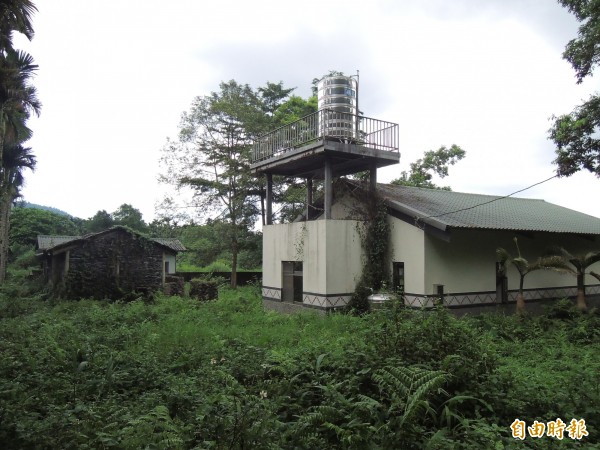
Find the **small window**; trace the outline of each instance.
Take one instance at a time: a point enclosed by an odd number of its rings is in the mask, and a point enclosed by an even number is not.
[[[170,266],[169,261],[165,261],[164,264],[164,270],[165,274],[169,274],[170,272]]]

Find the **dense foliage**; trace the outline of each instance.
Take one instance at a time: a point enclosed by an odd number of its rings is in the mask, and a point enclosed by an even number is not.
[[[195,98],[189,112],[183,113],[178,138],[167,142],[162,152],[161,163],[163,170],[158,180],[180,191],[178,198],[185,198],[185,192],[192,196],[188,206],[194,206],[198,215],[204,218],[220,220],[224,229],[222,240],[228,244],[231,257],[231,286],[236,287],[236,275],[242,235],[251,230],[260,213],[257,203],[262,194],[260,183],[257,177],[250,172],[250,159],[252,144],[260,135],[268,131],[271,118],[269,114],[277,109],[289,95],[292,89],[284,89],[282,83],[277,84],[269,83],[264,88],[256,89],[232,81],[220,83],[220,91]]]
[[[596,92],[586,101],[574,109],[571,113],[554,117],[554,122],[549,132],[549,136],[556,146],[556,158],[554,162],[557,166],[557,174],[561,176],[569,176],[578,171],[584,169],[600,177],[600,142],[598,138],[597,131],[600,121],[600,97]],[[558,2],[572,13],[580,24],[577,38],[571,40],[567,45],[562,57],[571,64],[576,73],[577,83],[581,83],[587,76],[591,77],[600,60],[600,35],[598,31],[600,24],[600,2],[596,0],[558,0]]]
[[[33,170],[37,162],[31,148],[22,145],[32,137],[32,132],[26,124],[31,114],[39,115],[41,108],[36,89],[31,82],[38,67],[31,55],[12,46],[15,31],[32,40],[34,34],[31,19],[37,9],[30,0],[2,0],[0,4],[0,168],[0,284],[5,280],[9,248],[9,219],[13,201],[19,197],[24,181],[24,169]]]
[[[599,448],[596,426],[600,421],[600,392],[596,381],[600,368],[600,317],[594,313],[582,315],[567,301],[559,304],[543,317],[483,316],[458,320],[444,310],[408,311],[397,307],[362,317],[335,315],[324,317],[308,314],[288,316],[263,311],[256,289],[222,290],[219,301],[202,303],[181,297],[159,298],[154,302],[111,303],[96,301],[43,302],[36,299],[0,299],[0,440],[4,448],[251,449],[309,449],[320,448],[365,449]],[[589,437],[582,440],[528,437],[520,442],[511,437],[510,424],[517,418],[528,422],[585,418]]]
[[[49,207],[26,207],[18,206],[12,209],[10,221],[10,262],[24,254],[33,252],[39,235],[69,235],[76,236],[105,230],[116,225],[122,225],[148,236],[178,238],[187,250],[178,255],[178,271],[231,271],[231,252],[225,237],[227,230],[221,221],[210,221],[204,225],[188,224],[179,225],[169,221],[163,222],[156,220],[149,224],[145,223],[139,210],[128,204],[124,204],[111,214],[101,209],[90,219],[81,219],[54,211]],[[261,268],[262,258],[262,233],[247,230],[240,234],[238,260],[239,268],[245,270],[255,270]]]
[[[466,152],[458,146],[454,144],[449,148],[442,146],[437,150],[430,150],[425,152],[423,157],[411,163],[409,172],[403,171],[400,177],[391,181],[391,184],[406,186],[451,190],[449,186],[442,187],[438,186],[432,182],[433,176],[436,175],[441,178],[445,178],[449,173],[449,166],[455,164],[466,156]]]
[[[317,105],[316,97],[305,99],[291,94],[294,89],[284,87],[283,82],[276,83],[268,82],[263,86],[256,88],[231,80],[220,84],[218,91],[195,98],[188,112],[183,113],[177,138],[167,140],[162,152],[159,181],[173,188],[175,192],[167,196],[159,206],[161,219],[174,219],[187,224],[199,219],[204,223],[219,223],[220,241],[228,245],[229,260],[227,264],[232,272],[231,283],[234,288],[236,284],[236,272],[243,256],[244,239],[251,234],[257,220],[261,217],[263,225],[275,217],[293,220],[304,208],[305,188],[299,189],[295,181],[276,176],[273,192],[273,203],[281,205],[268,220],[266,216],[264,179],[250,171],[252,146],[258,137],[283,125],[288,124],[316,111]]]
[[[16,244],[21,245],[36,246],[38,235],[79,235],[81,232],[77,219],[46,210],[34,208],[27,208],[17,207],[12,210],[10,221],[10,242],[11,246]]]

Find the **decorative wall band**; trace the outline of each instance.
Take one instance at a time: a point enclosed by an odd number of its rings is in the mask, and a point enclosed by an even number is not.
[[[304,306],[321,309],[331,309],[340,308],[346,306],[350,300],[353,294],[352,293],[334,294],[320,294],[308,292],[303,292],[303,299],[302,303]],[[278,301],[282,302],[282,289],[273,287],[263,286],[261,290],[263,300]]]
[[[600,294],[600,284],[598,285],[588,286],[587,285],[585,289],[586,295]]]
[[[353,294],[331,294],[323,295],[305,292],[303,295],[303,304],[306,305],[327,309],[345,307],[349,302]]]
[[[502,303],[497,298],[497,291],[489,291],[485,292],[447,293],[443,295],[443,305],[449,307],[457,307],[498,304]],[[531,289],[524,289],[523,294],[525,301],[530,301],[552,299],[558,299],[568,297],[575,297],[577,294],[577,288],[573,286],[562,287]],[[416,308],[430,308],[441,302],[439,296],[433,295],[424,295],[407,293],[403,295],[405,305]],[[588,285],[586,288],[586,295],[600,294],[600,285]],[[508,302],[516,302],[518,290],[508,290]]]
[[[497,299],[496,291],[486,291],[482,292],[450,293],[444,294],[442,304],[450,308],[470,306],[498,304],[502,303]],[[302,304],[309,307],[321,309],[334,309],[346,306],[352,297],[352,293],[328,294],[322,294],[307,292],[303,292],[303,299]],[[550,299],[557,299],[577,296],[577,290],[575,286],[532,289],[525,289],[523,293],[525,301],[530,301]],[[426,295],[405,293],[403,297],[405,305],[415,308],[430,308],[440,304],[440,298],[435,295]],[[264,300],[282,301],[281,288],[262,286],[262,296]],[[586,286],[586,295],[600,294],[600,284]],[[512,303],[516,301],[518,290],[508,290],[508,301]]]
[[[272,287],[263,286],[261,290],[262,296],[264,299],[275,300],[281,301],[281,289]]]

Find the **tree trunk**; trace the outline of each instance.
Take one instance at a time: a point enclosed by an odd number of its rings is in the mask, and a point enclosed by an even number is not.
[[[526,311],[525,307],[525,303],[522,291],[519,291],[517,295],[516,302],[516,312],[519,316],[520,315],[524,314]]]
[[[584,273],[578,270],[577,277],[577,308],[581,311],[587,311],[587,305],[585,295],[585,288]]]
[[[9,242],[8,243],[9,233],[9,220],[12,201],[11,194],[3,191],[0,197],[0,284],[4,283],[6,276]]]
[[[516,313],[517,315],[521,315],[525,313],[526,312],[524,299],[523,294],[524,277],[521,277],[520,282],[519,289],[516,300]]]
[[[576,302],[578,310],[582,311],[586,311],[587,310],[587,306],[585,296],[585,291],[582,289],[578,289],[577,292],[577,298]]]
[[[239,246],[236,220],[233,218],[231,226],[231,233],[230,237],[231,241],[232,261],[231,266],[231,276],[230,285],[232,289],[237,289],[237,264],[238,260]]]
[[[232,289],[237,289],[237,267],[238,251],[237,238],[232,244],[232,255],[231,278],[231,283],[230,285]]]
[[[8,237],[8,214],[5,207],[5,197],[9,194],[5,191],[8,189],[7,184],[3,161],[6,126],[6,122],[2,119],[4,115],[0,111],[0,174],[2,174],[2,178],[0,180],[0,284],[5,283],[7,263],[6,258],[8,254],[8,242],[5,242],[5,236]],[[10,201],[8,204],[8,208],[10,208]]]

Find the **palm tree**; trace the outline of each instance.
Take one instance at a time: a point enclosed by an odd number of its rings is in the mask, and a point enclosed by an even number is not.
[[[3,154],[2,168],[0,171],[0,283],[4,281],[6,273],[7,259],[8,258],[10,214],[13,201],[20,196],[20,190],[24,183],[24,178],[23,173],[24,169],[35,170],[36,160],[30,147],[24,147],[20,144],[14,144],[12,145],[7,145]]]
[[[523,295],[524,279],[531,272],[539,270],[556,270],[554,271],[573,273],[572,269],[568,267],[562,257],[554,255],[550,256],[540,257],[533,263],[529,263],[526,259],[522,257],[516,236],[514,240],[517,250],[518,256],[512,257],[504,248],[498,248],[496,251],[500,263],[505,267],[510,263],[516,268],[520,275],[519,288],[516,300],[516,314],[523,314],[525,311],[525,303]]]
[[[12,34],[14,30],[23,34],[30,40],[33,38],[34,33],[31,21],[32,16],[37,9],[31,0],[0,0],[0,52],[12,48]]]
[[[31,112],[39,115],[41,104],[37,97],[36,88],[29,83],[38,67],[31,56],[25,52],[12,50],[0,54],[0,162],[3,161],[3,151],[6,143],[18,143],[23,142],[31,136],[31,131],[24,125]]]
[[[31,113],[39,115],[41,104],[38,99],[35,87],[29,83],[38,67],[31,56],[25,52],[14,49],[12,43],[13,31],[22,32],[30,41],[34,34],[31,18],[37,9],[31,0],[0,0],[0,284],[5,279],[8,250],[9,217],[12,203],[19,195],[23,182],[23,169],[28,168],[33,170],[35,166],[35,159],[30,149],[20,145],[31,137],[31,131],[25,124]]]
[[[560,255],[576,269],[572,272],[577,276],[577,308],[582,311],[587,310],[587,305],[585,295],[585,276],[587,267],[599,261],[600,261],[600,250],[592,251],[585,254],[572,255],[565,248],[560,247],[553,249],[553,253]]]

